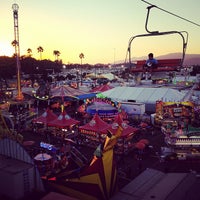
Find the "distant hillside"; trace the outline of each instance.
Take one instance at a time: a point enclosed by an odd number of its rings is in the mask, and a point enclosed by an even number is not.
[[[200,65],[200,54],[186,54],[185,57],[184,61],[184,65]],[[172,54],[161,55],[163,56],[158,56],[157,59],[164,59],[177,58],[181,58],[182,56],[182,54],[180,53],[170,53]]]
[[[196,54],[196,57],[188,57],[188,56],[185,58],[184,65],[200,65],[200,55]]]

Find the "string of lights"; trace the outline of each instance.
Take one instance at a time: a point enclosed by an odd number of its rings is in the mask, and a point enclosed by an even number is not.
[[[148,3],[146,4],[153,6],[158,9],[169,14],[181,19],[188,22],[192,24],[200,27],[200,24],[194,22],[190,20],[185,18],[173,13],[166,10],[157,6],[150,3],[144,0],[140,0],[144,2],[144,3]]]

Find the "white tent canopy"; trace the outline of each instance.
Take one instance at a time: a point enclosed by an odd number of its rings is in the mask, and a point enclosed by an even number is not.
[[[86,76],[86,77],[93,78],[107,78],[108,80],[112,80],[119,77],[117,77],[117,76],[111,73],[107,73],[99,74],[91,73],[87,75]]]
[[[133,101],[143,103],[147,104],[146,105],[146,111],[151,111],[155,110],[155,104],[157,100],[161,100],[165,102],[169,102],[170,101],[174,102],[181,101],[183,98],[185,94],[175,89],[167,88],[151,88],[133,87],[118,87],[114,88],[104,92],[102,92],[102,95],[112,99],[114,101]],[[153,108],[150,108],[150,105],[154,105]],[[149,110],[148,108],[149,106]]]
[[[117,78],[114,74],[110,73],[105,73],[100,75],[102,75],[102,76],[110,80],[112,80],[116,78]]]

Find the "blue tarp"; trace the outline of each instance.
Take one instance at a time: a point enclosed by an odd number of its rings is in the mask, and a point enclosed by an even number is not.
[[[83,99],[92,98],[96,97],[96,93],[87,93],[89,94],[85,94],[77,96],[78,99]]]

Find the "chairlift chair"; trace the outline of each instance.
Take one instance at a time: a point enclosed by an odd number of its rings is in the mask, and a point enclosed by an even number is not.
[[[188,33],[185,31],[167,31],[163,32],[155,31],[150,31],[148,28],[148,21],[150,12],[152,8],[157,7],[153,5],[147,7],[148,12],[147,13],[145,27],[147,33],[134,36],[129,39],[127,54],[128,54],[129,66],[129,71],[134,73],[135,72],[143,72],[143,65],[145,64],[145,60],[141,61],[137,61],[136,65],[135,63],[134,65],[132,61],[131,51],[132,43],[134,39],[142,37],[160,36],[176,34],[180,36],[182,40],[183,45],[182,46],[182,57],[179,59],[170,59],[158,60],[159,64],[157,68],[154,70],[154,69],[152,70],[158,72],[167,71],[178,71],[182,68],[185,56],[186,49],[187,45],[188,37]]]

